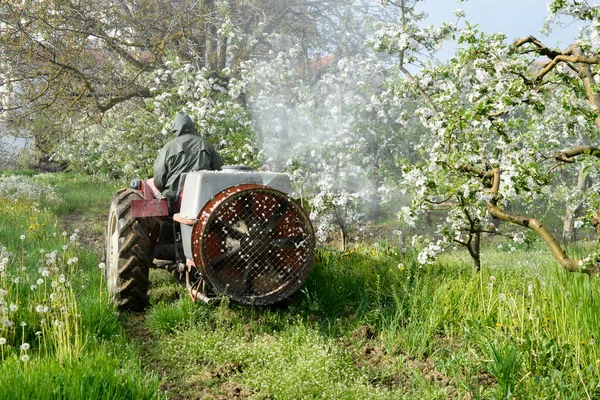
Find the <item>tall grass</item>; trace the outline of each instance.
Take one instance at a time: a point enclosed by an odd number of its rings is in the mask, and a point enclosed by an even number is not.
[[[3,188],[14,188],[11,181],[9,186],[0,184],[0,399],[46,399],[65,398],[141,399],[159,397],[158,381],[155,377],[144,374],[139,364],[137,350],[127,342],[108,295],[102,288],[101,272],[95,255],[81,246],[77,230],[70,233],[59,230],[56,217],[46,205],[58,204],[64,201],[57,195],[48,196],[49,187],[41,186],[43,190],[32,181],[22,181],[20,191],[2,192]]]
[[[186,299],[156,305],[148,314],[147,325],[158,340],[152,354],[157,363],[175,363],[195,375],[212,394],[223,394],[224,381],[235,382],[241,390],[260,398],[311,398],[315,396],[322,398],[441,398],[470,396],[474,398],[599,398],[600,356],[597,342],[600,292],[596,278],[563,272],[540,247],[535,246],[510,251],[494,248],[485,249],[488,262],[481,273],[473,275],[468,258],[456,253],[449,254],[436,265],[421,267],[414,261],[414,255],[385,246],[361,246],[344,253],[321,249],[313,272],[302,291],[286,307],[261,309],[235,306],[226,302],[216,306],[189,307]],[[172,380],[187,379],[173,371]]]
[[[598,346],[600,289],[598,279],[562,271],[541,246],[509,246],[484,248],[484,269],[473,276],[468,256],[457,251],[447,254],[435,265],[420,268],[411,252],[391,245],[359,245],[344,253],[323,249],[318,250],[315,268],[302,290],[285,306],[262,308],[237,306],[224,300],[211,305],[193,305],[170,278],[153,282],[154,306],[148,311],[145,324],[152,336],[144,361],[146,366],[164,375],[176,394],[186,397],[316,398],[492,398],[571,399],[600,398],[600,354]],[[78,246],[76,231],[63,236],[54,215],[72,212],[84,214],[107,208],[111,183],[97,183],[103,188],[93,206],[78,204],[94,190],[77,178],[52,175],[41,180],[57,189],[59,199],[45,208],[26,201],[4,200],[0,202],[0,248],[7,260],[1,287],[5,292],[0,314],[12,322],[1,330],[0,398],[82,398],[85,390],[97,398],[146,398],[159,396],[157,379],[142,373],[136,348],[127,344],[113,309],[102,290],[97,257]]]

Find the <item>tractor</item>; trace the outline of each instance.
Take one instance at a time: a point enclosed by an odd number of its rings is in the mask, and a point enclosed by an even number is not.
[[[315,238],[312,225],[306,213],[298,203],[289,196],[291,189],[289,177],[284,173],[258,172],[244,166],[225,167],[220,171],[195,171],[182,175],[180,195],[177,204],[170,204],[155,187],[152,179],[145,181],[135,179],[128,188],[117,191],[112,198],[105,237],[106,283],[120,310],[141,311],[148,304],[149,268],[166,269],[186,284],[191,299],[208,302],[216,297],[225,295],[235,302],[248,305],[270,305],[290,297],[302,286],[311,271],[315,257]]]

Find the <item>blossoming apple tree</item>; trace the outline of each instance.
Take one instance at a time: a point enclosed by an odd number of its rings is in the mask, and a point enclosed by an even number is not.
[[[183,111],[192,117],[202,135],[216,146],[225,162],[231,164],[244,164],[256,166],[258,151],[250,125],[249,115],[241,100],[242,81],[233,78],[227,69],[216,75],[206,68],[198,69],[187,62],[167,61],[164,68],[160,68],[149,75],[154,85],[150,88],[153,98],[117,105],[106,113],[100,123],[73,133],[68,141],[62,143],[55,155],[55,159],[68,161],[72,168],[92,173],[101,171],[112,175],[129,177],[140,176],[151,176],[153,164],[159,149],[171,138],[168,128],[176,111]]]
[[[342,248],[345,248],[352,225],[379,206],[382,187],[387,177],[399,171],[395,161],[399,144],[398,131],[403,123],[402,110],[395,104],[399,99],[385,94],[387,75],[384,57],[376,55],[372,50],[356,56],[332,56],[303,60],[297,49],[279,55],[275,62],[264,62],[248,65],[247,81],[251,89],[248,98],[267,164],[278,170],[285,169],[292,174],[297,194],[301,197],[307,194],[312,216],[316,223],[318,237],[324,240],[331,231],[340,229]]]
[[[423,263],[429,262],[448,245],[464,245],[473,258],[475,270],[480,268],[479,236],[484,232],[500,234],[497,221],[508,222],[531,230],[544,240],[561,266],[567,270],[596,273],[600,264],[596,253],[583,260],[571,259],[543,223],[529,213],[535,200],[554,191],[563,170],[574,165],[589,176],[596,176],[599,156],[600,104],[595,78],[600,59],[597,55],[597,25],[599,10],[577,2],[555,1],[551,4],[551,13],[568,12],[593,23],[582,37],[564,50],[550,48],[533,36],[518,39],[509,44],[505,34],[485,35],[467,22],[463,29],[448,30],[461,46],[450,60],[440,65],[427,65],[414,73],[404,66],[407,59],[415,58],[424,31],[408,23],[415,7],[407,7],[408,0],[397,3],[403,9],[402,23],[386,27],[379,32],[377,47],[399,56],[400,75],[394,96],[403,97],[417,93],[424,99],[418,113],[431,134],[422,137],[418,145],[422,162],[405,166],[406,190],[412,195],[412,207],[404,209],[402,215],[411,224],[427,210],[442,208],[447,211],[439,226],[437,240],[430,240],[418,259]],[[587,206],[597,206],[596,194],[598,187],[597,181],[588,192]],[[600,220],[597,213],[591,212],[587,221],[597,227]],[[567,183],[566,192],[577,192],[576,182]],[[515,241],[523,241],[524,234],[520,232],[512,236]],[[517,202],[521,211],[515,211]]]

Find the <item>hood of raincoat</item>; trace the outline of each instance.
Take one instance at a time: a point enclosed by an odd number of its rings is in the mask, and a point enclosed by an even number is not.
[[[175,135],[175,138],[185,134],[195,134],[195,128],[192,120],[187,114],[183,113],[178,113],[175,118],[172,125],[171,130]]]

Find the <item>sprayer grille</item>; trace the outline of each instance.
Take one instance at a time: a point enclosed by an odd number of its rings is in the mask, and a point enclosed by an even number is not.
[[[194,229],[193,237],[194,253],[199,249],[198,257],[194,257],[197,265],[201,265],[202,273],[218,292],[225,293],[236,301],[247,304],[270,304],[289,296],[299,288],[308,275],[314,262],[314,254],[315,242],[313,229],[307,216],[299,205],[282,192],[266,187],[254,185],[223,191],[204,207],[199,216],[199,229]]]

